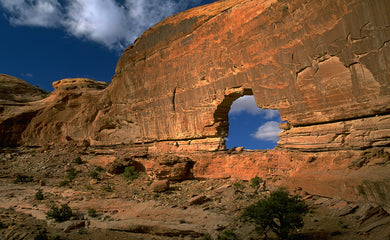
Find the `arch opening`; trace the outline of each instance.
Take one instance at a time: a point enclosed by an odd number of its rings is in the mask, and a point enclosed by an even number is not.
[[[278,127],[282,122],[278,110],[266,109],[262,109],[257,106],[253,95],[244,95],[236,99],[231,105],[228,115],[228,136],[226,139],[226,147],[229,149],[235,147],[243,147],[246,149],[258,150],[263,149],[274,149],[279,139],[278,134],[283,130]]]

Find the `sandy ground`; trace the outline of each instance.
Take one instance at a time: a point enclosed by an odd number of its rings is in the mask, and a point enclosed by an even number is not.
[[[0,239],[44,239],[44,235],[51,239],[228,239],[226,232],[234,232],[237,239],[263,239],[257,233],[253,225],[243,221],[240,217],[245,208],[267,195],[272,189],[251,187],[250,182],[232,179],[187,180],[179,182],[172,182],[168,191],[159,193],[153,192],[149,185],[153,180],[145,173],[140,173],[139,177],[129,184],[121,174],[115,175],[103,171],[97,171],[96,167],[88,163],[76,163],[75,159],[81,155],[78,151],[69,152],[65,150],[47,151],[36,149],[7,149],[0,152]],[[341,200],[321,197],[297,191],[310,207],[310,211],[305,217],[305,226],[299,232],[297,239],[390,239],[390,217],[382,208],[362,203],[352,203]],[[47,218],[46,214],[53,205],[59,205],[68,204],[75,215],[71,220],[59,223]],[[25,183],[14,183],[18,175],[32,176],[32,181]],[[76,176],[64,186],[60,183],[66,179],[71,168],[75,170]],[[39,188],[43,194],[43,200],[37,200],[35,196]],[[205,199],[199,203],[193,203],[198,196]],[[91,216],[87,213],[92,209],[96,211],[96,216]],[[95,176],[91,177],[91,172],[96,172]]]

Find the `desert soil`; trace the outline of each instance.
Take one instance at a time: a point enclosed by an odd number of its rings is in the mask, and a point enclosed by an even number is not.
[[[137,178],[129,183],[121,174],[111,174],[87,162],[76,162],[77,157],[85,158],[85,152],[67,149],[47,150],[35,148],[17,148],[15,149],[1,149],[0,157],[0,239],[173,239],[263,239],[256,233],[254,225],[243,221],[240,217],[245,208],[259,200],[274,189],[268,189],[267,185],[254,188],[250,186],[250,182],[236,179],[196,179],[172,182],[169,190],[160,193],[153,192],[150,185],[154,180],[143,171]],[[305,225],[297,234],[297,239],[390,239],[390,217],[382,208],[364,203],[352,203],[337,199],[315,196],[297,189],[295,194],[299,194],[310,207],[310,212],[304,217]],[[56,222],[52,219],[47,219],[46,214],[54,204],[59,206],[63,204],[69,204],[75,216],[66,222]],[[32,180],[25,183],[15,182],[18,175],[32,176]],[[37,200],[35,196],[39,188],[43,194],[43,200]],[[76,173],[74,179],[69,180],[67,177],[73,168]],[[237,238],[227,238],[229,232],[234,232]],[[96,216],[89,216],[91,209],[96,210]],[[66,185],[64,179],[69,181]],[[271,239],[276,237],[271,234]]]

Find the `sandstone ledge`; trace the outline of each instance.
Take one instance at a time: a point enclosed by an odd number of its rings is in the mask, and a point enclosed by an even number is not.
[[[52,83],[53,87],[55,90],[59,89],[63,90],[78,89],[84,88],[91,89],[98,89],[100,90],[106,88],[108,85],[108,83],[99,81],[95,81],[91,79],[83,78],[71,78],[69,79],[63,79]]]

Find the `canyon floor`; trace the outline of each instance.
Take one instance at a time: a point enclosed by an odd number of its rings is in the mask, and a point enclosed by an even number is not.
[[[154,192],[150,186],[153,181],[146,172],[141,172],[137,178],[130,182],[125,179],[122,174],[111,174],[106,171],[80,159],[85,152],[67,149],[47,150],[36,148],[16,148],[14,149],[2,149],[0,155],[0,239],[173,239],[263,239],[256,232],[254,226],[240,218],[245,208],[257,201],[274,189],[269,189],[267,184],[253,187],[250,182],[236,179],[194,179],[171,182],[169,190],[162,192]],[[297,239],[390,239],[390,215],[380,207],[358,202],[347,202],[343,200],[312,195],[297,188],[294,194],[299,194],[310,207],[310,211],[304,218],[305,225],[297,235]],[[75,216],[71,219],[60,223],[46,217],[47,213],[53,205],[59,206],[68,203]],[[36,200],[36,194],[40,188],[43,195],[43,200]],[[96,215],[90,212],[96,210]],[[276,238],[271,234],[271,240]],[[69,177],[71,171],[73,176]]]

